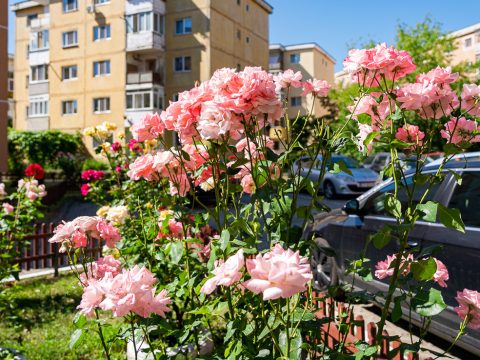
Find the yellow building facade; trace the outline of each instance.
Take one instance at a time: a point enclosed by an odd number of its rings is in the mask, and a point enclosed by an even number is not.
[[[268,19],[273,7],[260,0],[38,0],[20,2],[10,7],[15,13],[16,40],[14,74],[15,128],[32,130],[55,129],[72,132],[107,121],[116,123],[121,132],[141,119],[145,113],[160,111],[181,92],[194,86],[195,82],[207,80],[216,69],[224,67],[242,68],[248,65],[268,67]]]
[[[477,24],[458,30],[449,34],[449,35],[455,39],[455,43],[457,48],[452,52],[451,57],[452,66],[464,62],[470,63],[471,64],[480,61],[480,23]],[[477,74],[472,74],[472,77],[480,78],[480,72],[475,73]]]

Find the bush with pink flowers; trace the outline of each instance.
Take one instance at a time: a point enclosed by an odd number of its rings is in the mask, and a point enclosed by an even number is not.
[[[374,251],[381,251],[394,239],[399,244],[398,251],[377,264],[370,264],[363,251],[345,265],[352,278],[370,279],[374,276],[390,283],[386,294],[374,294],[384,302],[375,341],[369,344],[359,341],[357,358],[377,354],[384,340],[383,330],[388,317],[396,322],[402,315],[401,303],[405,303],[429,325],[431,318],[447,308],[440,291],[452,280],[442,260],[407,244],[409,236],[418,220],[436,222],[439,211],[441,225],[461,231],[465,228],[458,211],[426,198],[430,189],[444,178],[444,166],[449,157],[468,148],[480,135],[477,118],[480,108],[477,85],[466,85],[461,94],[456,94],[450,86],[458,77],[448,69],[438,68],[418,76],[415,83],[405,83],[405,77],[417,68],[408,53],[382,44],[371,49],[351,50],[344,63],[345,69],[359,85],[360,91],[350,108],[349,126],[335,126],[321,118],[308,117],[315,127],[315,142],[301,143],[302,133],[291,131],[296,120],[287,117],[288,91],[302,86],[304,95],[315,102],[327,96],[331,86],[323,80],[303,79],[301,73],[289,71],[274,76],[257,67],[248,67],[241,71],[222,69],[215,72],[212,78],[185,92],[162,113],[148,115],[132,127],[133,141],[108,143],[109,134],[106,126],[84,132],[100,141],[98,153],[108,161],[111,170],[101,179],[90,181],[85,195],[102,206],[95,218],[80,218],[59,228],[51,241],[60,241],[71,256],[72,264],[83,263],[84,274],[77,274],[85,292],[79,306],[81,323],[96,322],[107,359],[110,343],[127,339],[146,341],[151,358],[162,358],[191,344],[196,354],[204,354],[203,343],[212,343],[210,358],[246,359],[255,358],[338,358],[346,355],[346,339],[332,346],[319,331],[322,324],[335,323],[344,335],[352,331],[343,314],[317,318],[317,289],[309,260],[316,249],[314,240],[307,230],[313,211],[325,211],[317,190],[326,173],[350,172],[343,164],[329,168],[329,159],[351,141],[365,156],[376,143],[388,148],[392,157],[384,173],[392,178],[393,190],[386,194],[384,208],[397,221],[383,228],[368,241]],[[476,329],[480,310],[477,291],[467,289],[458,294],[459,338],[470,327]],[[408,188],[405,170],[398,154],[403,151],[415,156],[416,164],[412,187],[421,182],[428,185],[420,202],[413,201],[413,190],[400,202],[398,188]],[[434,136],[444,138],[447,157],[437,170],[427,175],[421,173],[425,166],[424,154],[430,153]],[[299,158],[310,158],[313,165],[320,155],[323,159],[318,182],[300,176],[300,169],[292,165]],[[85,244],[94,239],[106,243],[108,256],[96,262],[87,254]],[[105,316],[124,317],[125,326],[117,334],[105,336]],[[325,297],[341,294],[349,301],[357,295],[349,283],[325,289]],[[281,122],[285,124],[286,136],[270,139],[267,130]],[[199,191],[209,191],[215,199],[214,207],[204,203]],[[308,192],[311,201],[301,206],[297,205],[300,192]],[[420,351],[423,333],[420,340],[403,345],[413,351]],[[169,141],[169,131],[178,133],[179,144],[172,147]],[[424,119],[419,123],[410,123],[412,118]]]

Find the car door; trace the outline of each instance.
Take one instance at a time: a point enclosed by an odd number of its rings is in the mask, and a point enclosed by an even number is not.
[[[441,223],[431,223],[425,226],[427,230],[424,235],[423,246],[441,245],[444,249],[434,256],[444,263],[449,272],[449,279],[447,283],[447,288],[440,288],[445,301],[449,307],[443,312],[433,319],[432,331],[441,337],[444,333],[452,339],[456,334],[460,320],[452,308],[458,305],[454,296],[465,288],[480,291],[480,169],[461,169],[462,183],[457,185],[452,176],[451,186],[443,192],[446,194],[446,202],[449,208],[455,208],[460,211],[465,227],[465,233],[444,227]],[[463,336],[460,341],[461,346],[468,349],[480,349],[480,330],[469,330],[467,335]]]

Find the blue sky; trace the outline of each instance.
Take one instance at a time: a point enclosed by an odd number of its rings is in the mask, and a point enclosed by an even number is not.
[[[270,41],[274,43],[293,44],[315,41],[337,59],[336,70],[340,70],[349,44],[359,44],[370,39],[380,42],[392,43],[394,41],[395,29],[399,22],[413,25],[428,16],[442,24],[445,31],[451,31],[480,22],[480,0],[404,0],[400,1],[374,0],[363,1],[350,0],[267,0],[274,8],[274,12],[270,18]],[[13,15],[10,14],[9,21],[10,26],[9,49],[13,53]],[[9,5],[17,1],[9,0]]]

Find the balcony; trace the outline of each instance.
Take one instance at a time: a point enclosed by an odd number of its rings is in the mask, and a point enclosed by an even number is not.
[[[125,3],[125,11],[126,15],[142,12],[154,11],[161,14],[165,14],[165,1],[161,0],[127,0]]]
[[[151,85],[156,84],[163,85],[162,80],[162,78],[160,74],[156,72],[137,72],[133,73],[127,73],[127,85],[132,85],[149,84],[149,88]]]
[[[30,28],[32,32],[39,31],[44,29],[48,29],[50,24],[50,18],[49,14],[42,14],[44,15],[40,15],[40,17],[35,19],[32,19],[30,23]]]
[[[28,58],[29,60],[29,65],[32,66],[46,64],[50,63],[49,62],[49,48],[42,48],[44,49],[39,49],[31,50],[30,49]]]
[[[152,31],[143,31],[145,32],[131,33],[127,33],[127,51],[130,52],[148,53],[160,51],[164,51],[165,43],[165,38],[162,34]]]
[[[42,81],[40,82],[30,82],[28,87],[29,89],[29,96],[49,95],[49,82],[47,81]]]
[[[48,130],[49,128],[49,116],[47,115],[48,116],[44,116],[28,117],[26,120],[26,129],[30,131],[39,131]]]
[[[272,71],[278,71],[282,70],[282,64],[280,62],[276,62],[274,63],[270,63],[269,66],[269,70]]]

